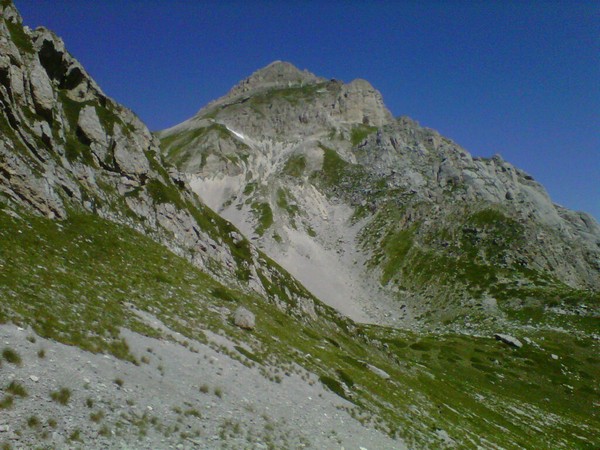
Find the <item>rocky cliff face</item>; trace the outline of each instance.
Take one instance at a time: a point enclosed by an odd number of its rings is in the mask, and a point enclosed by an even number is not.
[[[159,133],[164,156],[185,172],[194,191],[213,209],[231,221],[318,296],[357,320],[409,324],[417,317],[433,325],[475,323],[499,320],[517,304],[544,303],[544,298],[560,299],[568,292],[600,289],[600,226],[591,216],[554,205],[541,184],[497,155],[491,158],[474,158],[462,147],[407,118],[394,119],[385,107],[380,94],[367,82],[359,79],[350,83],[322,79],[277,61],[259,71],[182,124]]]
[[[67,51],[62,40],[45,28],[31,30],[22,27],[20,15],[9,1],[1,6],[0,35],[0,191],[5,201],[17,208],[23,207],[50,218],[64,219],[73,213],[91,213],[141,231],[220,279],[266,295],[263,274],[279,273],[276,267],[267,267],[258,251],[231,226],[198,201],[183,178],[176,170],[163,163],[158,141],[132,112],[107,97],[82,67]],[[299,291],[280,301],[294,300],[310,301]]]

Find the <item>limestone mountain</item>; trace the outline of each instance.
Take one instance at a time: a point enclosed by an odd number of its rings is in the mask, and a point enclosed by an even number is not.
[[[363,79],[348,83],[320,78],[280,61],[261,69],[181,124],[159,133],[164,156],[186,174],[191,187],[208,206],[233,223],[321,299],[357,320],[408,326],[441,326],[488,328],[514,319],[524,307],[545,310],[549,321],[564,318],[562,313],[551,313],[553,307],[575,316],[600,287],[600,226],[589,214],[573,212],[553,203],[543,187],[530,176],[496,155],[490,158],[474,157],[455,143],[405,117],[394,119],[376,89]]]
[[[552,205],[538,183],[500,159],[477,160],[451,142],[409,120],[392,118],[377,91],[364,80],[347,84],[318,77],[279,61],[259,71],[183,124],[154,136],[130,110],[107,97],[56,35],[44,28],[28,29],[10,0],[0,0],[0,448],[354,448],[385,449],[471,447],[494,448],[598,448],[598,369],[597,224],[588,217]]]

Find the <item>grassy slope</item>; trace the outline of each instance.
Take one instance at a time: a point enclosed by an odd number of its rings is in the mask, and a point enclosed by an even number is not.
[[[248,343],[254,351],[231,354],[249,364],[259,364],[264,374],[275,382],[296,362],[319,375],[326,386],[357,404],[352,413],[360,420],[397,435],[416,446],[441,446],[442,429],[465,447],[499,445],[506,447],[553,448],[594,447],[598,442],[594,432],[600,425],[594,398],[598,399],[598,344],[590,339],[574,337],[565,333],[532,331],[529,335],[536,343],[515,351],[490,338],[479,338],[456,335],[420,335],[378,327],[358,327],[323,308],[324,316],[316,321],[294,319],[265,299],[230,290],[154,242],[129,229],[86,215],[74,215],[60,223],[33,217],[14,218],[0,210],[0,320],[30,325],[41,335],[93,351],[110,352],[122,358],[133,360],[118,332],[121,326],[154,336],[160,333],[138,321],[127,305],[151,312],[173,329],[192,339],[206,341],[203,329],[224,333],[235,341]],[[250,334],[237,328],[219,312],[221,306],[233,311],[241,303],[256,313],[258,328]],[[366,367],[367,362],[390,373],[392,380],[384,381]],[[561,358],[557,361],[551,358],[552,352]]]

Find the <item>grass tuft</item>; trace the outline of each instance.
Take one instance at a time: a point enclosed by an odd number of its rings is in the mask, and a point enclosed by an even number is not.
[[[0,410],[12,408],[12,407],[14,403],[14,397],[11,395],[5,395],[0,401]]]
[[[90,416],[90,420],[93,422],[97,423],[101,422],[105,415],[106,414],[102,411],[100,410],[89,414],[91,415]]]
[[[5,347],[2,352],[2,357],[8,362],[12,364],[18,365],[22,365],[22,360],[19,354],[14,350],[10,348],[6,347]]]
[[[81,435],[81,430],[77,429],[76,429],[69,435],[68,440],[71,442],[83,442],[83,439]]]
[[[7,387],[5,391],[15,396],[22,397],[22,398],[27,397],[28,394],[26,388],[21,384],[20,383],[13,380]]]
[[[51,399],[58,403],[62,405],[67,405],[69,402],[72,394],[70,389],[66,388],[67,387],[62,387],[57,391],[53,391],[50,395]]]
[[[41,426],[41,422],[39,418],[37,416],[33,415],[27,419],[27,424],[29,428],[40,428]]]

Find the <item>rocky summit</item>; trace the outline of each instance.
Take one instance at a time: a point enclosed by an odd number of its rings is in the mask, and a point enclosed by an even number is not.
[[[44,28],[28,29],[10,0],[0,0],[0,443],[3,448],[401,449],[406,448],[598,448],[600,360],[600,225],[590,216],[555,205],[539,182],[498,155],[477,158],[454,142],[406,117],[393,118],[380,93],[366,80],[345,82],[323,78],[279,60],[259,70],[181,124],[154,134],[128,109],[106,96],[57,35]]]

